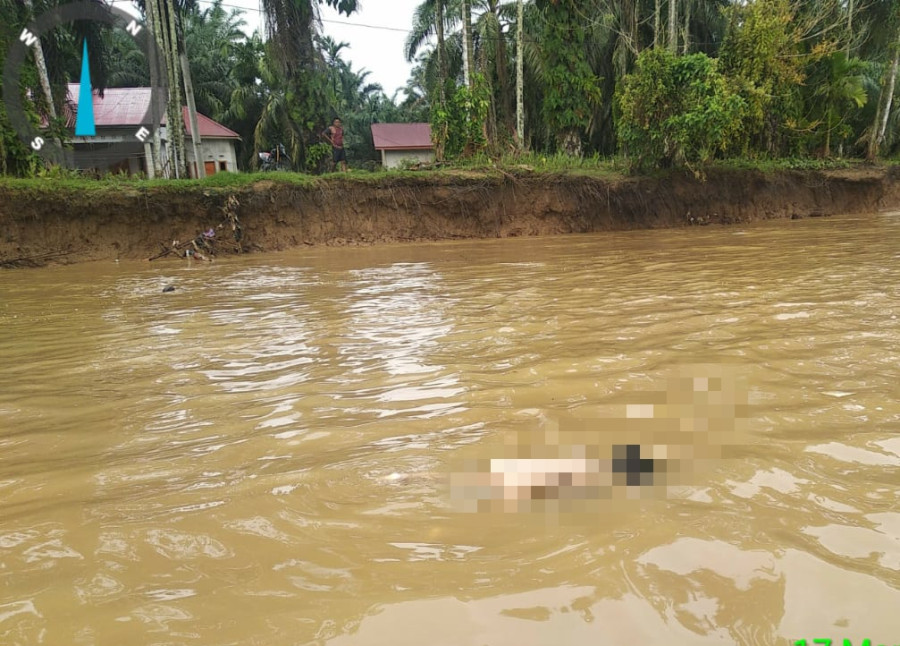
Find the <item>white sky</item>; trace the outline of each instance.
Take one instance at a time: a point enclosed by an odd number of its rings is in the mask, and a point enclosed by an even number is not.
[[[408,31],[411,26],[414,9],[420,4],[422,0],[360,0],[361,9],[348,17],[327,6],[321,6],[322,32],[338,42],[347,42],[349,46],[341,51],[342,59],[350,63],[355,71],[363,69],[371,72],[367,81],[381,84],[386,94],[391,97],[396,89],[404,87],[413,66],[406,62],[403,52]],[[244,10],[243,18],[247,24],[246,31],[251,34],[258,27],[262,33],[260,0],[222,0],[226,9],[237,8]],[[212,3],[208,0],[200,0],[202,7]]]

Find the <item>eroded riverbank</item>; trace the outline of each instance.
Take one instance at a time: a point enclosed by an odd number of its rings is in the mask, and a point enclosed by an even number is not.
[[[217,230],[218,253],[277,251],[307,245],[337,245],[455,239],[533,236],[649,228],[668,228],[870,212],[900,206],[900,168],[870,167],[827,171],[777,171],[719,170],[707,172],[702,180],[688,174],[673,173],[663,177],[613,178],[574,174],[448,172],[346,177],[333,176],[297,183],[278,177],[230,187],[201,184],[99,186],[91,191],[47,180],[46,184],[7,182],[0,184],[0,266],[33,265],[50,261],[66,263],[117,258],[147,259],[179,240],[182,244],[212,227]],[[236,217],[241,229],[240,242],[235,244],[229,214]],[[229,198],[238,202],[228,211]]]

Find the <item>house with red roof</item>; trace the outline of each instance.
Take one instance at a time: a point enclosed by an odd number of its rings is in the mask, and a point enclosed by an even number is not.
[[[73,142],[78,164],[85,169],[93,169],[103,172],[125,172],[129,174],[143,173],[150,177],[154,177],[154,170],[149,163],[151,142],[149,138],[144,144],[136,140],[134,134],[136,129],[142,126],[150,128],[151,124],[143,122],[150,106],[151,90],[145,87],[129,88],[107,88],[102,98],[95,92],[93,96],[93,106],[96,135],[89,137],[74,137]],[[198,113],[198,129],[201,141],[199,153],[206,175],[224,171],[237,172],[236,142],[240,140],[239,135],[208,117]],[[184,106],[182,116],[189,170],[192,177],[198,177],[198,170],[191,143],[191,130],[188,110]],[[67,125],[74,128],[79,85],[69,83],[66,110]],[[159,126],[163,172],[169,176],[171,172],[167,151],[166,120],[164,115]]]
[[[383,168],[396,168],[404,162],[430,162],[434,160],[434,148],[431,139],[430,123],[376,123],[371,125],[375,150],[381,152]]]

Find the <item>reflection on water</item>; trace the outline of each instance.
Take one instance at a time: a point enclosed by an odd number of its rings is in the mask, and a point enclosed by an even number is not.
[[[896,214],[748,226],[358,249],[318,249],[189,266],[173,261],[89,265],[0,274],[0,644],[448,644],[773,644],[813,638],[897,640],[892,608],[900,607],[900,402],[900,304]],[[620,410],[685,364],[727,365],[745,378],[752,407],[748,438],[730,459],[699,471],[668,500],[638,501],[563,524],[542,513],[468,514],[453,511],[443,474],[462,456],[505,457],[511,438],[555,436],[572,423],[610,450]]]

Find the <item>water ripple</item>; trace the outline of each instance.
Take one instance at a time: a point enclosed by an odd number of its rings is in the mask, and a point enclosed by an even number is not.
[[[886,215],[747,226],[359,249],[317,249],[189,265],[175,261],[89,265],[0,274],[0,637],[3,643],[261,644],[584,643],[769,644],[816,638],[827,628],[888,643],[900,597],[900,515],[896,513],[900,459],[900,293],[895,244],[900,218]],[[545,514],[455,514],[448,503],[447,472],[456,459],[482,460],[539,447],[520,440],[610,442],[617,432],[653,418],[628,418],[625,410],[679,365],[726,363],[747,377],[753,416],[748,440],[730,460],[699,470],[666,501],[636,501],[569,524]],[[699,407],[677,422],[691,428],[721,423]]]

